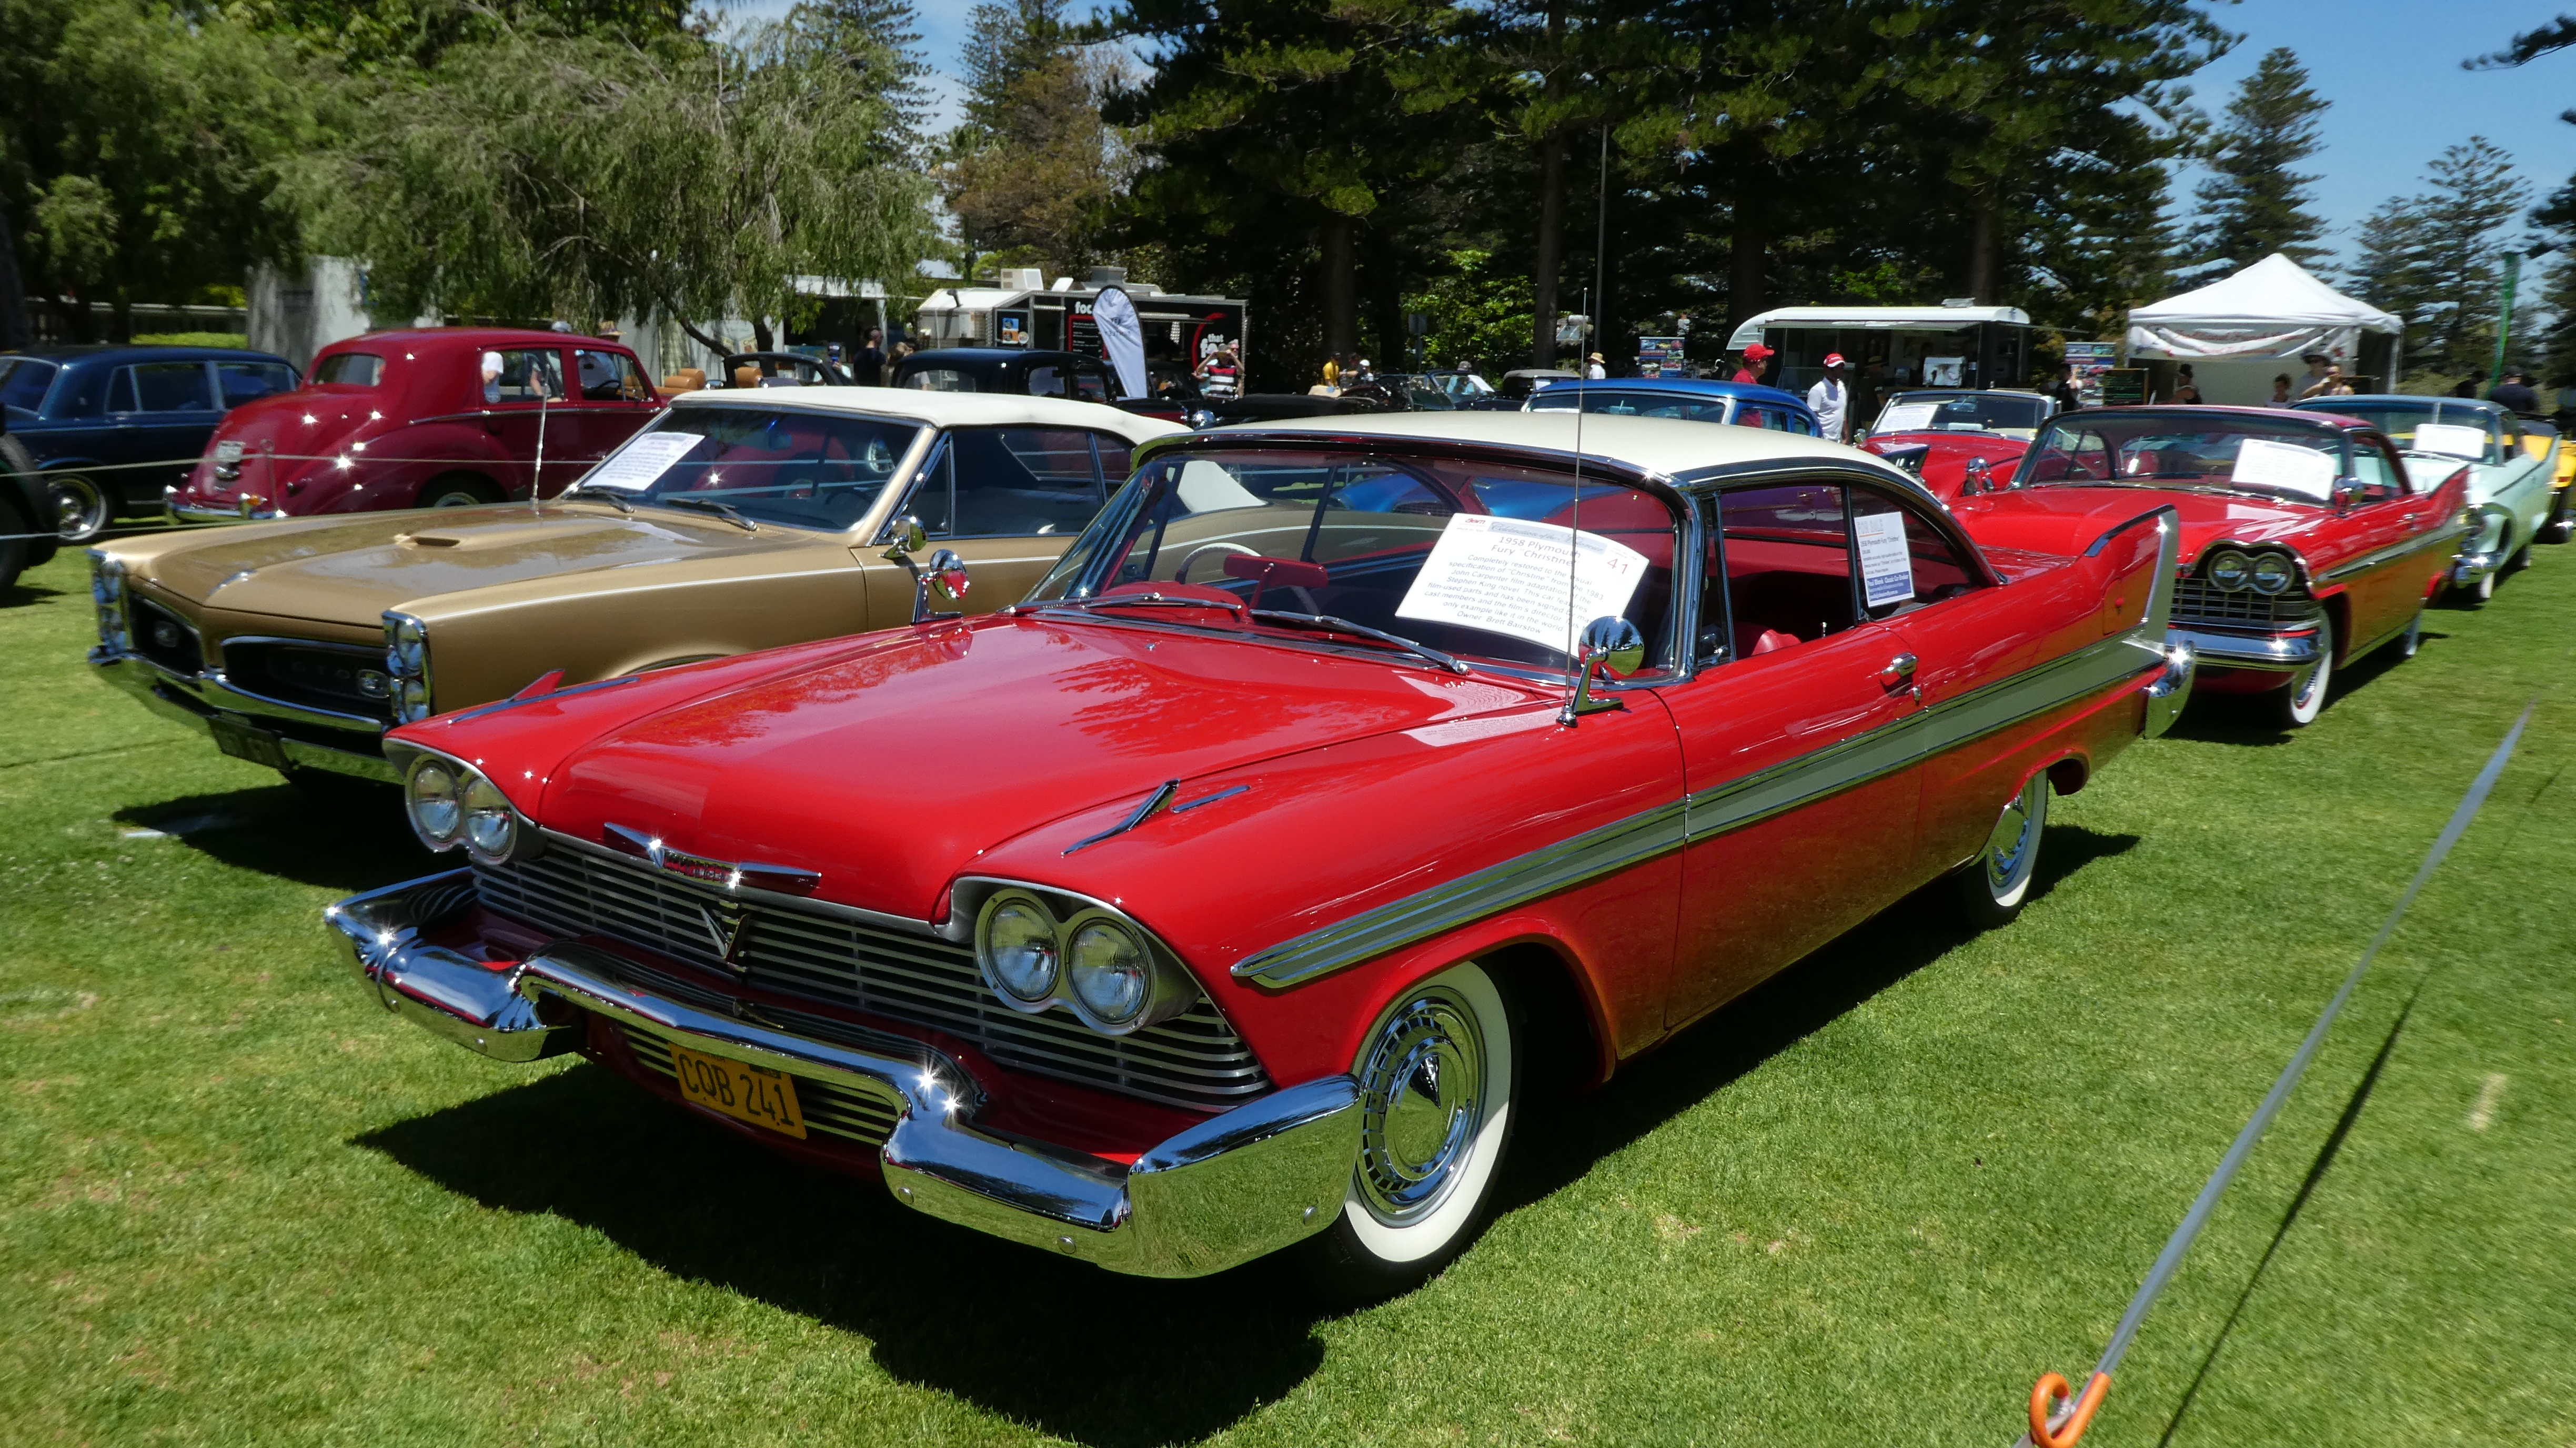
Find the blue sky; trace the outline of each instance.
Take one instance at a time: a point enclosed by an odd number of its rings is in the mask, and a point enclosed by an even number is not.
[[[2387,198],[2421,189],[2425,166],[2447,146],[2481,134],[2511,154],[2536,199],[2576,175],[2576,127],[2556,119],[2560,111],[2576,107],[2576,50],[2514,70],[2473,73],[2460,69],[2460,61],[2499,49],[2514,35],[2576,8],[2575,0],[2246,0],[2203,7],[2218,24],[2245,37],[2230,53],[2191,79],[2197,103],[2214,115],[2267,49],[2286,44],[2298,54],[2319,93],[2334,104],[2321,121],[2325,149],[2304,168],[2317,174],[2317,209],[2333,228],[2327,242],[2348,259],[2361,223]],[[916,0],[925,56],[938,72],[935,124],[953,123],[961,51],[973,0]],[[2176,204],[2187,213],[2195,175],[2177,177]],[[753,0],[742,13],[782,12],[787,0]]]

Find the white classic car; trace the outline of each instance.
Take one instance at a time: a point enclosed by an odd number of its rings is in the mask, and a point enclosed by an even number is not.
[[[2557,433],[2549,424],[2515,414],[2498,403],[2466,399],[2389,394],[2311,399],[2295,405],[2299,409],[2355,417],[2379,427],[2408,456],[2409,472],[2433,481],[2465,462],[2469,470],[2468,503],[2474,517],[2448,579],[2454,598],[2472,606],[2483,604],[2493,593],[2498,576],[2528,566],[2531,546],[2542,538],[2553,514]]]

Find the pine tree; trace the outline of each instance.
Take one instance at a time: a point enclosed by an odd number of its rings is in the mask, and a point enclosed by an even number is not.
[[[2500,232],[2528,199],[2528,187],[2513,174],[2508,156],[2481,136],[2449,148],[2428,167],[2429,191],[2412,197],[2391,198],[2364,224],[2362,253],[2351,277],[2354,290],[2406,321],[2407,358],[2418,367],[2457,377],[2484,370],[2491,359],[2505,241]]]
[[[2313,243],[2324,234],[2324,223],[2311,212],[2308,189],[2318,177],[2290,169],[2320,149],[2316,119],[2331,105],[2308,87],[2309,76],[2288,47],[2268,51],[2226,107],[2226,121],[2209,140],[2202,157],[2215,175],[2194,191],[2201,208],[2198,260],[2215,271],[2239,269],[2277,251],[2311,267],[2327,253]]]

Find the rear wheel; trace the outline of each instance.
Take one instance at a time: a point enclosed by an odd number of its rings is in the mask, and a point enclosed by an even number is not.
[[[436,479],[424,487],[420,495],[419,506],[426,508],[447,508],[479,506],[503,501],[501,491],[484,479],[467,474],[451,474]]]
[[[2526,543],[2511,556],[2500,571],[2507,573],[2518,573],[2528,568],[2532,562],[2531,543]]]
[[[2014,921],[2026,899],[2036,870],[2049,804],[2049,780],[2045,771],[2032,776],[2003,809],[1977,859],[1955,877],[1956,895],[1963,915],[1972,929],[1991,929]]]
[[[2297,728],[2314,722],[2324,707],[2334,665],[2334,639],[2331,621],[2321,620],[2318,634],[2319,654],[2315,663],[2293,676],[2284,695],[2282,718],[2286,727]]]
[[[2471,585],[2453,587],[2452,594],[2454,600],[2463,606],[2472,608],[2481,607],[2492,598],[2495,587],[2495,574],[2491,570]]]
[[[1405,991],[1372,1028],[1354,1068],[1361,1090],[1361,1138],[1347,1195],[1335,1224],[1302,1245],[1306,1278],[1318,1295],[1337,1305],[1356,1306],[1410,1290],[1436,1274],[1472,1240],[1489,1200],[1509,1138],[1520,1067],[1518,1009],[1483,967],[1468,961]]]
[[[114,519],[115,507],[105,484],[95,477],[77,473],[52,473],[47,478],[48,490],[55,512],[55,525],[62,542],[74,544],[86,544],[103,534]]]

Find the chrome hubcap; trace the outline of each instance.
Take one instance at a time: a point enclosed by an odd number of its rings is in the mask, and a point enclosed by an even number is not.
[[[1471,1155],[1485,1115],[1485,1046],[1472,1009],[1449,990],[1437,988],[1422,991],[1406,1002],[1384,1026],[1362,1072],[1361,1194],[1373,1217],[1392,1226],[1415,1220],[1440,1206]]]
[[[1985,851],[1986,872],[1991,892],[2000,899],[2017,886],[2033,855],[2031,847],[2035,835],[2036,791],[2045,787],[2045,777],[2036,777],[2006,806],[1988,840]]]

